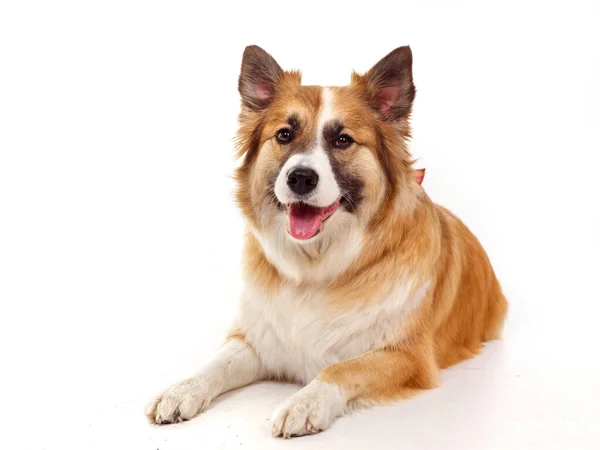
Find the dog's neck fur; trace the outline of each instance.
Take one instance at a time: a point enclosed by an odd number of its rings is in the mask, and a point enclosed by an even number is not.
[[[297,285],[310,285],[314,287],[326,289],[340,284],[342,280],[352,280],[368,267],[378,263],[388,255],[396,253],[401,249],[405,234],[423,226],[423,219],[417,212],[420,203],[429,202],[428,198],[420,199],[421,189],[415,190],[411,184],[384,201],[369,224],[360,224],[352,214],[343,213],[327,226],[331,228],[314,242],[301,243],[292,241],[287,234],[287,222],[283,215],[267,228],[260,230],[250,225],[247,238],[246,253],[248,260],[246,275],[271,288],[282,283],[291,283]]]
[[[363,245],[363,234],[358,226],[336,226],[336,232],[330,232],[320,237],[314,242],[300,243],[292,241],[287,234],[287,223],[278,221],[275,225],[264,231],[252,230],[252,237],[258,241],[261,252],[268,262],[272,264],[283,282],[290,282],[296,284],[308,283],[318,285],[327,283],[345,271],[349,266],[361,253]]]

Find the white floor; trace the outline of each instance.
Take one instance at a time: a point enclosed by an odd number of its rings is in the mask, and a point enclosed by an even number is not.
[[[207,449],[240,449],[302,448],[319,449],[344,448],[357,449],[376,448],[461,449],[517,449],[524,448],[563,449],[598,449],[600,445],[598,426],[599,411],[598,371],[581,372],[568,368],[536,367],[518,367],[512,363],[507,344],[497,343],[489,346],[481,357],[445,372],[443,386],[404,403],[353,414],[337,421],[332,428],[318,435],[283,442],[270,437],[270,415],[276,404],[295,391],[295,386],[266,383],[243,389],[225,396],[199,417],[187,423],[160,427],[146,424],[141,414],[142,404],[135,402],[117,405],[103,414],[92,418],[85,434],[91,448],[104,449],[108,448]]]
[[[596,354],[593,342],[582,343],[583,347],[557,358],[551,353],[566,350],[560,343],[564,336],[546,339],[536,338],[553,327],[513,319],[508,323],[505,340],[490,343],[478,357],[445,371],[441,387],[395,405],[360,412],[338,419],[330,429],[318,435],[285,441],[270,437],[270,416],[276,405],[297,389],[294,385],[263,383],[234,391],[220,398],[202,415],[188,422],[169,426],[148,425],[143,414],[145,404],[151,394],[188,373],[197,364],[192,351],[198,351],[208,357],[203,346],[183,344],[184,352],[173,350],[174,355],[154,372],[144,367],[152,351],[144,352],[137,365],[134,355],[115,355],[114,360],[132,357],[125,365],[106,368],[104,377],[96,377],[94,381],[106,380],[106,384],[89,386],[77,379],[75,385],[83,386],[80,396],[75,390],[61,400],[62,391],[49,393],[48,407],[23,423],[17,424],[31,449],[158,449],[162,450],[201,449],[341,448],[354,449],[400,448],[415,449],[600,449],[598,425],[600,397],[599,381],[600,375],[597,359],[585,364],[577,355]],[[515,305],[513,313],[523,317],[536,314]],[[163,346],[157,345],[156,357],[161,356]],[[117,336],[126,343],[128,336]]]
[[[598,425],[598,371],[582,371],[567,367],[532,367],[516,364],[510,353],[517,345],[495,343],[488,346],[481,356],[444,373],[442,387],[400,404],[352,414],[337,421],[332,428],[318,435],[283,442],[270,437],[270,415],[276,405],[295,390],[296,386],[265,383],[230,393],[217,401],[201,416],[187,423],[160,427],[147,424],[142,414],[143,403],[138,401],[124,402],[106,406],[85,419],[89,423],[68,432],[83,445],[79,448],[107,449],[234,449],[306,448],[315,449],[350,448],[489,449],[551,448],[598,449],[600,444]]]
[[[270,384],[262,384],[227,395],[200,417],[187,423],[163,427],[149,426],[142,420],[139,403],[123,404],[92,420],[87,435],[92,448],[155,448],[163,450],[176,449],[302,448],[319,449],[343,448],[360,449],[372,448],[469,449],[569,448],[578,449],[599,448],[598,426],[598,374],[590,373],[582,377],[567,369],[548,374],[548,369],[521,371],[508,368],[506,348],[501,345],[492,345],[479,359],[447,372],[444,376],[444,386],[405,403],[354,414],[339,420],[327,431],[317,435],[284,442],[270,437],[270,415],[276,404],[294,391],[295,387]],[[573,376],[580,380],[574,385]]]

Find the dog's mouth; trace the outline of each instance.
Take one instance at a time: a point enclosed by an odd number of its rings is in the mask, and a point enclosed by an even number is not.
[[[287,204],[289,232],[292,237],[299,240],[307,240],[315,236],[322,230],[324,222],[340,207],[340,198],[331,205],[326,207],[318,207],[300,202]]]

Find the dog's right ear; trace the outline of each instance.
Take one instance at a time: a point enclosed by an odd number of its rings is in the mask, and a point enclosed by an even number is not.
[[[255,111],[259,111],[267,107],[274,98],[277,86],[283,76],[284,72],[272,56],[261,48],[255,45],[247,46],[244,52],[242,61],[241,72],[239,77],[238,88],[244,105]]]

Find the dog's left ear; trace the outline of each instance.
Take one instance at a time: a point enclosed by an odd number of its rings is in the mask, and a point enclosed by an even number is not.
[[[379,111],[386,120],[394,121],[409,116],[416,91],[412,76],[412,53],[409,45],[395,49],[382,59],[365,74],[367,85],[371,99],[372,106]]]

